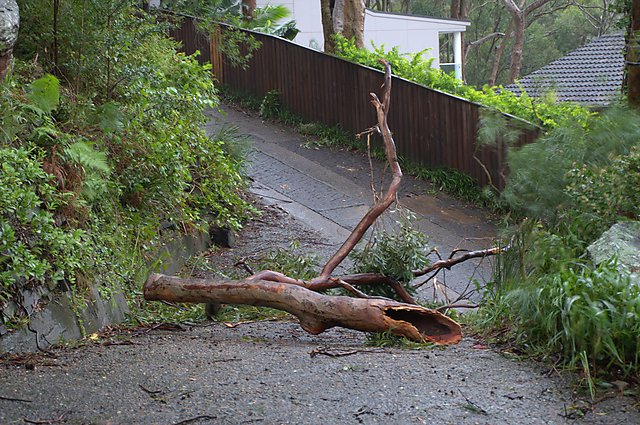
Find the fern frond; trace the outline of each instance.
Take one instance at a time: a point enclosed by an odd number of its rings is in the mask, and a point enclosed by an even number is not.
[[[102,152],[95,150],[91,144],[83,141],[79,141],[67,146],[64,150],[64,155],[67,160],[78,164],[89,170],[100,171],[104,173],[109,174],[111,170],[108,164],[106,154]]]

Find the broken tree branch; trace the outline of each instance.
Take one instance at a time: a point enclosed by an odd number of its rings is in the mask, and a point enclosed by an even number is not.
[[[412,271],[414,277],[419,277],[429,273],[443,269],[449,269],[455,265],[473,258],[484,258],[484,257],[497,255],[506,251],[510,248],[510,244],[503,247],[495,247],[483,250],[471,251],[456,257],[452,257],[445,260],[439,260],[428,266],[422,269]],[[428,279],[414,286],[416,289],[428,281]]]
[[[387,160],[393,172],[393,178],[384,196],[372,206],[343,244],[334,255],[326,264],[317,278],[312,281],[312,283],[320,283],[326,281],[335,269],[347,256],[361,239],[369,228],[384,211],[395,201],[402,177],[402,172],[397,158],[395,144],[387,122],[387,114],[390,104],[391,76],[391,69],[390,64],[386,61],[382,61],[385,66],[385,78],[383,86],[383,101],[381,102],[375,93],[370,93],[371,101],[376,109],[378,124],[378,129],[382,136],[385,146],[385,151]]]
[[[298,318],[303,329],[312,334],[317,334],[336,326],[367,332],[390,332],[395,335],[402,336],[414,341],[441,344],[455,344],[461,340],[461,329],[459,324],[439,312],[414,305],[376,299],[366,299],[341,296],[326,296],[297,285],[269,281],[248,279],[239,281],[193,279],[185,279],[153,273],[148,279],[143,288],[145,299],[152,301],[163,300],[174,302],[210,303],[217,302],[269,307],[289,312]]]

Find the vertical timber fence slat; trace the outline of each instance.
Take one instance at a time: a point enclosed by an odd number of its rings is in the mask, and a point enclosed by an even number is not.
[[[200,50],[200,63],[211,61],[213,73],[218,82],[231,88],[262,97],[271,90],[278,90],[283,107],[305,119],[329,125],[340,125],[344,130],[354,133],[362,131],[375,123],[375,113],[369,102],[369,92],[378,93],[383,79],[382,72],[304,47],[274,36],[251,32],[252,36],[262,43],[262,47],[255,51],[247,69],[232,66],[220,49],[220,34],[207,35],[198,30],[195,18],[182,17],[177,28],[170,30],[170,35],[182,44],[183,51],[188,54]],[[389,121],[399,154],[414,163],[433,168],[440,167],[455,169],[471,176],[482,186],[490,183],[499,189],[503,189],[506,160],[504,147],[477,147],[477,134],[481,105],[395,77]],[[518,146],[535,140],[539,130],[531,126],[522,130]],[[514,124],[521,128],[524,124],[513,119]]]

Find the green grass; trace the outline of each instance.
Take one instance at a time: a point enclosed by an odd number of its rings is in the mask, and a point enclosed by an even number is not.
[[[486,335],[501,334],[500,341],[512,343],[533,355],[544,358],[569,369],[580,371],[592,395],[596,381],[603,379],[623,379],[637,382],[640,378],[640,287],[629,280],[629,275],[617,268],[615,260],[595,266],[577,258],[572,264],[559,260],[564,265],[552,273],[536,273],[523,278],[504,281],[502,286],[487,294],[484,307],[469,316],[472,324]]]
[[[382,348],[394,348],[417,349],[423,349],[432,348],[434,345],[430,343],[421,343],[409,340],[405,337],[396,336],[389,331],[384,332],[374,332],[366,334],[366,345],[368,346]]]

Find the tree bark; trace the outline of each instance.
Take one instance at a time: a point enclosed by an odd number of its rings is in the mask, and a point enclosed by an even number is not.
[[[334,1],[330,0],[321,0],[321,14],[323,30],[324,44],[324,51],[327,53],[333,53],[335,50],[335,44],[332,37],[335,33],[333,22],[333,5]]]
[[[355,298],[340,296],[326,296],[295,285],[261,280],[226,281],[222,280],[184,279],[153,273],[148,279],[143,288],[145,299],[152,301],[163,300],[173,302],[202,303],[220,303],[241,304],[268,307],[286,311],[297,317],[303,329],[312,334],[318,334],[330,328],[338,326],[365,332],[387,332],[419,342],[431,342],[437,344],[455,344],[461,340],[461,328],[456,322],[439,312],[418,306],[383,300]]]
[[[521,14],[515,14],[513,17],[514,36],[512,53],[507,84],[511,84],[519,77],[522,66],[524,45],[525,21],[525,17]]]
[[[321,0],[321,12],[323,28],[324,44],[324,51],[330,53],[334,52],[335,46],[331,37],[335,34],[338,33],[349,39],[353,38],[357,47],[364,47],[365,0]]]
[[[484,43],[488,41],[494,40],[496,38],[502,38],[506,35],[503,33],[495,32],[490,34],[489,34],[467,44],[464,56],[465,62],[468,57],[472,49],[476,48]]]
[[[0,82],[4,81],[4,79],[11,65],[13,54],[13,49],[18,37],[19,23],[19,9],[15,0],[0,0]]]
[[[503,38],[495,56],[491,75],[488,85],[495,85],[499,71],[500,61],[503,52],[508,38],[513,34],[513,48],[507,84],[511,84],[519,77],[523,62],[524,41],[525,31],[527,27],[527,21],[530,15],[536,10],[542,7],[552,0],[536,0],[527,6],[523,7],[524,3],[519,6],[512,0],[502,0],[505,7],[511,16],[511,20],[508,29],[505,33],[507,37]]]
[[[502,37],[494,55],[491,73],[488,82],[488,86],[493,86],[496,84],[498,76],[500,72],[500,67],[501,59],[511,34],[513,26],[512,21],[510,21],[506,31],[505,32],[506,37]]]
[[[365,10],[364,0],[337,0],[342,1],[343,23],[342,33],[344,37],[351,39],[353,38],[357,47],[362,49],[364,46],[364,32]]]
[[[525,13],[517,6],[513,0],[503,0],[505,7],[511,16],[510,28],[513,32],[513,46],[510,69],[507,85],[511,83],[519,76],[522,65],[524,42],[525,20]],[[492,79],[494,75],[494,72],[492,72]],[[494,80],[492,84],[496,84]]]
[[[627,84],[628,102],[631,107],[640,110],[640,0],[633,0],[631,12],[631,24],[628,38],[628,42],[626,58],[627,76]]]
[[[244,18],[244,19],[249,20],[253,19],[254,12],[256,8],[256,0],[242,0],[241,4],[242,14]]]

